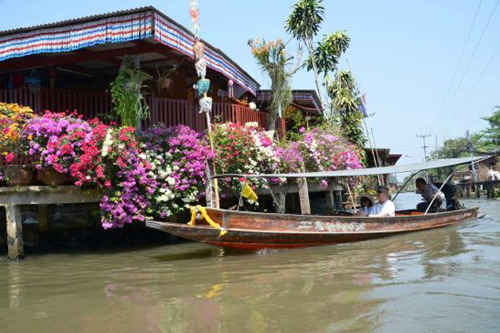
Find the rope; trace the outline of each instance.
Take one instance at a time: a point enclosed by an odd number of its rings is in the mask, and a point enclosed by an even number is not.
[[[188,221],[188,225],[193,226],[195,226],[197,220],[205,219],[206,222],[212,227],[220,231],[219,237],[220,237],[224,236],[227,232],[227,230],[219,225],[219,224],[213,221],[208,214],[205,208],[199,205],[195,206],[191,206],[190,208],[191,212],[191,219],[189,223]],[[198,216],[198,213],[202,214],[200,215],[202,216]]]

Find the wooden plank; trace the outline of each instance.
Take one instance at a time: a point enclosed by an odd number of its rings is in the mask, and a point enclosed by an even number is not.
[[[0,206],[6,206],[13,203],[17,205],[42,204],[73,203],[86,203],[99,202],[101,197],[101,191],[98,189],[89,189],[85,190],[75,186],[59,186],[55,187],[45,186],[20,186],[16,187],[6,187],[0,188]]]
[[[22,225],[20,209],[20,205],[14,205],[10,204],[5,207],[6,211],[7,231],[8,257],[11,260],[15,261],[19,261],[24,258],[24,251],[22,235]]]

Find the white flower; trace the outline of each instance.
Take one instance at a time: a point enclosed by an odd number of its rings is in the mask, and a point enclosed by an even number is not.
[[[167,183],[171,186],[175,185],[176,182],[174,178],[172,177],[167,177],[166,179]]]
[[[109,128],[106,135],[101,152],[101,154],[103,157],[107,156],[108,153],[111,145],[113,144],[112,135],[112,131],[114,131],[110,128]]]

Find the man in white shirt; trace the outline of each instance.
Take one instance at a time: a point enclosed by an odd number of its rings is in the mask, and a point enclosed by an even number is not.
[[[379,186],[377,189],[377,196],[378,202],[372,206],[370,212],[368,216],[371,217],[391,217],[395,216],[395,206],[393,202],[389,198],[389,192],[387,187],[383,186]]]

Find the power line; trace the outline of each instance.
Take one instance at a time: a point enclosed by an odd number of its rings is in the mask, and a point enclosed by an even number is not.
[[[476,89],[479,84],[486,73],[489,67],[500,49],[500,40],[493,53],[489,59],[487,63],[477,80],[474,84],[472,88],[466,98],[461,105],[462,105],[462,107],[455,115],[448,125],[452,124],[458,118],[457,115],[462,112],[465,108],[465,106],[472,96]]]
[[[468,43],[480,9],[482,2],[482,0],[480,0],[473,19],[468,32],[467,36],[463,45],[459,59],[457,64],[455,67],[452,77],[450,81],[442,104],[439,110],[440,110],[434,121],[435,124],[439,116],[439,113],[441,113],[445,106],[455,79],[466,49]]]
[[[496,55],[500,49],[500,42],[499,42],[496,47],[493,53],[488,62],[481,73],[478,79],[475,83],[468,96],[466,100],[464,101],[466,102],[468,101],[480,82],[491,64],[493,61]]]
[[[475,56],[481,42],[495,12],[500,0],[497,0],[491,12],[478,40],[476,44],[473,52],[470,58],[457,86],[451,98],[450,102],[446,108],[443,111],[439,117],[440,118],[443,114],[447,112],[449,108],[453,105],[454,100],[463,82],[472,62]],[[438,124],[440,120],[440,119],[438,119]]]

